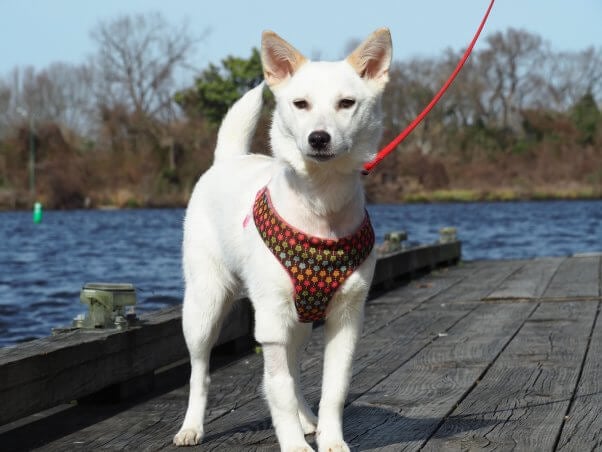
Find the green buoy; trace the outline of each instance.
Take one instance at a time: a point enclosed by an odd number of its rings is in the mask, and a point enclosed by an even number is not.
[[[40,202],[36,202],[34,203],[33,216],[33,220],[34,224],[38,224],[41,223],[42,219],[42,206]]]

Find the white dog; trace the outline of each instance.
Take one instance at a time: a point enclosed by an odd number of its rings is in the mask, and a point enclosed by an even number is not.
[[[391,39],[388,29],[378,29],[348,57],[340,62],[310,62],[274,32],[264,32],[261,49],[264,78],[277,100],[271,128],[271,145],[274,157],[247,154],[262,104],[262,86],[252,89],[231,108],[220,127],[213,166],[198,180],[187,210],[184,229],[183,262],[186,285],[183,310],[183,328],[190,355],[192,368],[188,408],[181,430],[173,437],[176,445],[195,445],[201,441],[209,381],[208,370],[209,355],[227,311],[244,288],[255,309],[255,339],[263,345],[265,394],[282,451],[311,451],[304,434],[315,432],[320,451],[349,451],[342,434],[342,413],[348,389],[355,346],[361,331],[364,304],[377,258],[373,249],[374,235],[366,211],[361,176],[362,164],[373,156],[381,135],[381,97],[387,81],[391,55]],[[310,336],[313,320],[325,318],[325,353],[321,402],[317,419],[299,390],[298,355]]]

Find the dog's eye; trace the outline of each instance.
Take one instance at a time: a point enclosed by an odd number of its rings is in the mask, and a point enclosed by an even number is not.
[[[341,109],[348,109],[352,107],[355,103],[355,99],[345,98],[339,101],[338,106]]]
[[[297,100],[293,101],[293,105],[298,109],[307,109],[308,107],[309,106],[307,101],[302,99]]]

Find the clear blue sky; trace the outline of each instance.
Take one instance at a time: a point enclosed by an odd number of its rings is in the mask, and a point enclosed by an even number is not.
[[[393,34],[395,59],[419,55],[437,55],[448,46],[458,50],[469,42],[489,0],[363,0],[336,0],[263,1],[139,0],[0,0],[0,77],[15,67],[29,65],[41,69],[55,61],[82,63],[94,49],[89,33],[96,23],[122,14],[159,11],[173,24],[187,19],[191,30],[200,34],[209,28],[210,33],[198,47],[194,65],[201,69],[211,62],[217,63],[227,55],[248,56],[252,46],[258,46],[262,29],[271,29],[279,33],[310,58],[318,56],[322,59],[340,59],[350,39],[361,39],[378,27],[388,26]],[[580,50],[590,46],[602,47],[602,0],[497,0],[483,35],[511,27],[522,28],[540,35],[556,50]]]

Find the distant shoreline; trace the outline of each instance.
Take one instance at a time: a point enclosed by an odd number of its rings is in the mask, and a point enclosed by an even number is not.
[[[422,191],[399,195],[396,200],[389,199],[377,200],[371,200],[368,195],[368,204],[428,204],[461,203],[496,202],[529,202],[552,201],[595,201],[602,200],[602,191],[593,189],[577,190],[547,190],[530,192],[512,189],[484,190],[467,189],[447,189],[443,190]],[[88,203],[88,205],[45,208],[45,210],[102,210],[107,211],[137,209],[158,209],[185,208],[187,203],[170,199],[159,199],[151,201],[132,198],[124,202],[112,204],[102,204]],[[23,211],[29,211],[34,202],[24,199],[19,199],[18,203],[0,203],[0,212]],[[44,199],[40,200],[44,208]]]
[[[451,189],[447,190],[439,190],[427,192],[422,192],[412,193],[402,197],[402,202],[409,203],[435,203],[458,202],[489,202],[544,201],[591,200],[602,200],[602,191],[588,190],[580,190],[534,191],[530,192],[510,189],[503,189],[487,191],[483,190],[466,190]]]

